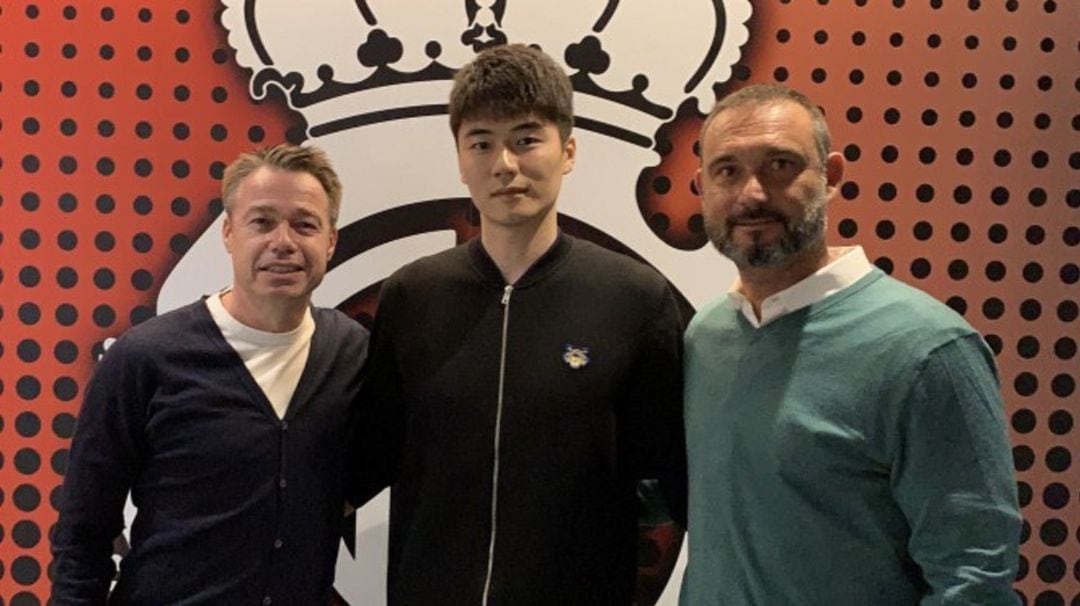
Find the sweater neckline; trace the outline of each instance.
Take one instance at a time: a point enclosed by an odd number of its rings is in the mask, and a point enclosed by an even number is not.
[[[515,289],[526,288],[541,281],[553,273],[556,268],[568,257],[574,245],[573,238],[566,235],[560,230],[555,240],[546,252],[537,259],[513,285]],[[500,288],[505,286],[506,282],[501,272],[482,244],[480,237],[476,237],[468,243],[468,249],[471,265],[479,273],[483,280]]]

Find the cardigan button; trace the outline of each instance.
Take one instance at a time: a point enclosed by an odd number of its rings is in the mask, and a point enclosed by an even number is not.
[[[283,540],[279,538],[274,541],[274,548],[277,549],[281,549],[283,546]]]
[[[279,480],[279,487],[284,490],[287,486],[287,481],[284,477]]]
[[[269,596],[265,596],[262,601],[263,606],[270,606],[272,603],[272,598]]]

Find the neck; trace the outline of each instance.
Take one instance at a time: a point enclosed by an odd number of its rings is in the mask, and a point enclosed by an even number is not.
[[[307,311],[309,301],[305,299],[293,301],[254,301],[247,298],[235,289],[231,289],[220,296],[224,307],[234,319],[248,327],[267,332],[282,333],[290,331],[298,327],[302,322]]]
[[[758,267],[740,268],[739,273],[739,284],[737,289],[751,304],[756,316],[761,319],[761,305],[765,299],[800,282],[835,260],[840,256],[840,249],[823,247],[793,259],[788,264],[771,267]]]
[[[550,214],[551,220],[545,219],[537,224],[528,226],[518,225],[511,226],[487,225],[481,224],[481,241],[486,251],[498,268],[507,284],[515,284],[535,261],[541,257],[557,239],[558,230],[554,211]]]

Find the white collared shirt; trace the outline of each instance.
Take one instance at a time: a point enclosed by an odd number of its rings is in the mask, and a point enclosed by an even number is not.
[[[869,273],[873,268],[861,246],[839,248],[839,257],[813,274],[784,290],[767,297],[761,304],[761,320],[758,319],[749,300],[739,292],[741,281],[737,279],[729,293],[728,302],[735,308],[740,309],[747,320],[754,328],[759,328],[783,316],[820,301],[850,286]]]

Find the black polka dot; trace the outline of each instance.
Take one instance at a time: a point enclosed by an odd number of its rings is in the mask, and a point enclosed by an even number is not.
[[[55,315],[56,321],[63,326],[72,326],[78,319],[78,314],[77,310],[73,305],[66,303],[60,305],[56,308]]]
[[[176,123],[173,128],[173,136],[178,140],[184,140],[188,138],[190,134],[190,130],[187,124],[183,123]]]
[[[1072,415],[1068,410],[1057,410],[1050,415],[1048,419],[1048,426],[1054,435],[1064,435],[1068,433],[1072,430],[1074,423]]]
[[[1040,528],[1040,539],[1044,545],[1054,547],[1062,545],[1068,539],[1068,528],[1062,520],[1054,518],[1045,521]]]
[[[147,215],[152,211],[153,207],[152,201],[148,196],[140,195],[133,200],[133,208],[135,212],[141,215]]]
[[[1032,299],[1026,299],[1020,303],[1020,313],[1022,318],[1029,321],[1037,320],[1041,316],[1042,310],[1041,304],[1038,300]]]
[[[113,212],[116,206],[115,200],[110,194],[102,194],[97,197],[95,201],[95,206],[98,212],[102,214],[109,214]]]
[[[21,323],[25,325],[35,325],[40,319],[40,309],[36,304],[28,302],[21,305],[18,309],[18,316]]]
[[[1045,487],[1043,494],[1043,501],[1045,505],[1051,509],[1057,510],[1066,507],[1070,497],[1069,490],[1064,484],[1058,483],[1051,483]]]
[[[964,88],[970,89],[976,87],[978,82],[978,77],[973,73],[968,72],[964,74],[961,79],[961,83]]]
[[[889,202],[894,200],[897,195],[897,190],[894,184],[890,183],[884,183],[878,187],[878,197],[883,201]]]
[[[1062,283],[1071,285],[1076,283],[1080,277],[1080,268],[1077,264],[1071,263],[1067,263],[1060,268],[1059,276]]]
[[[66,192],[58,196],[58,206],[61,211],[68,213],[73,212],[77,207],[77,198],[72,193]]]
[[[959,115],[958,120],[961,125],[965,127],[970,127],[974,125],[976,121],[976,117],[973,111],[967,110],[963,110]]]
[[[58,437],[66,439],[72,437],[76,423],[75,417],[69,413],[60,413],[53,419],[52,426],[53,433]]]
[[[1002,47],[1007,51],[1012,51],[1016,49],[1017,43],[1016,39],[1011,36],[1006,36],[1002,41]]]
[[[182,63],[187,62],[190,58],[190,51],[186,48],[180,47],[175,50],[174,55],[177,62]]]
[[[858,198],[860,189],[857,183],[852,181],[848,181],[841,185],[841,194],[844,199],[849,201]]]
[[[57,234],[57,244],[62,250],[69,251],[73,250],[78,246],[78,241],[76,233],[70,230],[63,230]]]
[[[265,138],[265,131],[261,126],[255,125],[249,128],[248,133],[248,139],[253,143],[258,143],[262,142]]]
[[[1034,466],[1035,460],[1035,452],[1028,446],[1024,445],[1020,445],[1013,448],[1012,452],[1014,465],[1015,470],[1021,472],[1030,470]]]
[[[221,124],[214,124],[211,128],[210,133],[211,137],[216,141],[224,141],[227,137],[227,130],[225,126]]]
[[[57,271],[56,278],[56,282],[61,288],[68,289],[75,287],[78,282],[78,274],[76,270],[70,267],[62,267]]]
[[[149,252],[153,246],[153,239],[148,233],[141,232],[132,237],[132,248],[136,251],[142,253]]]
[[[190,19],[190,15],[188,11],[184,9],[179,9],[176,14],[176,19],[178,23],[183,24],[188,23]]]
[[[141,8],[138,13],[138,18],[141,22],[146,23],[150,22],[153,16],[151,10],[147,8]]]
[[[962,166],[969,166],[974,160],[974,152],[969,148],[960,148],[956,154],[956,162]]]
[[[936,34],[930,34],[927,38],[927,46],[930,48],[938,48],[941,44],[942,40],[940,35]]]
[[[784,82],[788,79],[789,73],[787,68],[781,66],[774,69],[773,78],[778,82]]]
[[[178,101],[185,102],[190,99],[190,90],[187,86],[179,85],[174,87],[173,94],[174,98]]]
[[[931,147],[922,147],[919,152],[919,158],[921,163],[926,164],[931,164],[935,161],[936,157],[936,150]]]
[[[992,297],[987,299],[983,302],[982,311],[984,317],[991,320],[995,320],[1001,317],[1004,313],[1005,309],[1004,303],[1000,298]]]
[[[860,31],[857,31],[852,34],[852,41],[854,45],[859,46],[865,44],[866,40],[866,36],[864,32]]]
[[[21,585],[31,585],[37,582],[41,575],[41,567],[37,560],[29,556],[18,556],[11,562],[10,573],[15,582]],[[12,606],[16,605],[14,597],[12,600]]]
[[[19,280],[22,285],[29,288],[35,287],[40,283],[41,277],[40,271],[36,267],[30,266],[24,266],[19,273]]]
[[[969,270],[968,265],[963,259],[957,259],[950,262],[948,266],[948,273],[950,277],[955,280],[961,280],[967,277]]]
[[[1047,201],[1047,194],[1044,189],[1037,187],[1029,191],[1028,198],[1029,204],[1035,207],[1042,207]]]
[[[104,328],[111,326],[115,321],[116,317],[115,312],[109,305],[99,305],[93,309],[93,319],[96,326]]]
[[[935,110],[927,109],[922,113],[921,118],[923,124],[927,126],[931,126],[937,123],[938,119],[938,114]]]
[[[67,364],[73,363],[78,358],[78,348],[76,344],[69,340],[61,340],[54,346],[54,356],[56,360],[62,363]]]
[[[838,231],[841,236],[847,238],[853,237],[857,234],[858,226],[856,222],[851,219],[843,219],[838,224]]]
[[[1048,114],[1042,113],[1038,113],[1034,119],[1034,123],[1037,128],[1041,130],[1045,130],[1049,128],[1051,124],[1051,118]]]
[[[920,241],[925,241],[930,239],[933,234],[933,226],[929,222],[923,221],[918,221],[913,227],[913,234],[916,239]]]
[[[978,48],[979,44],[979,38],[973,35],[965,36],[964,45],[967,49],[972,50]]]
[[[858,107],[853,106],[849,108],[846,112],[846,117],[849,122],[854,124],[860,122],[862,118],[862,110]]]
[[[111,289],[115,283],[115,276],[113,272],[106,268],[100,268],[94,272],[93,281],[96,287],[103,290]]]
[[[1046,167],[1049,163],[1050,158],[1047,152],[1040,150],[1033,153],[1031,159],[1031,163],[1033,167],[1041,169]],[[1070,166],[1075,170],[1080,168],[1080,156],[1074,153],[1070,157]]]
[[[1035,413],[1029,409],[1023,408],[1016,411],[1012,417],[1012,427],[1017,433],[1026,434],[1034,431],[1037,422]]]
[[[894,108],[889,108],[884,112],[883,117],[887,124],[893,125],[897,124],[901,120],[901,115],[898,109]]]
[[[1002,280],[1006,274],[1006,267],[1001,261],[991,261],[986,265],[985,274],[988,279],[995,282]]]
[[[886,240],[892,238],[895,233],[895,226],[892,221],[886,220],[882,220],[877,223],[875,230],[876,235],[881,239]]]
[[[1008,234],[1008,229],[1004,224],[996,223],[989,227],[988,232],[988,239],[993,243],[1000,244],[1007,240]]]
[[[210,164],[209,169],[209,173],[212,178],[216,180],[222,180],[226,166],[224,162],[219,161],[215,161]]]
[[[921,184],[916,189],[916,197],[919,202],[928,203],[934,199],[935,193],[933,186],[926,184]]]
[[[184,234],[176,234],[170,238],[170,248],[176,255],[182,255],[187,252],[190,246],[190,239]]]
[[[1068,323],[1076,320],[1078,313],[1078,303],[1074,300],[1066,300],[1058,304],[1057,309],[1057,315],[1060,321]]]
[[[17,487],[13,494],[13,502],[18,509],[25,512],[35,511],[40,504],[41,496],[37,488],[28,484],[24,484]]]
[[[36,230],[30,229],[25,229],[20,234],[20,244],[24,249],[31,250],[35,249],[40,245],[41,239],[39,234]]]
[[[1035,283],[1041,280],[1044,272],[1042,266],[1036,262],[1030,262],[1024,266],[1022,274],[1025,280],[1030,283]]]
[[[880,257],[874,260],[874,264],[885,273],[891,275],[894,270],[894,263],[890,258],[886,257]]]
[[[19,342],[16,348],[17,355],[21,361],[29,363],[36,361],[41,356],[41,350],[40,346],[35,340],[25,339]]]
[[[24,475],[31,475],[37,472],[41,465],[41,460],[40,456],[35,450],[28,448],[24,448],[17,451],[14,458],[14,462],[16,471]]]
[[[136,86],[136,96],[141,100],[147,100],[151,98],[153,93],[152,87],[149,85],[144,83]]]
[[[1017,483],[1018,502],[1022,508],[1028,506],[1031,502],[1033,498],[1033,491],[1030,485],[1026,482],[1021,481]]]
[[[1038,78],[1036,84],[1038,89],[1044,92],[1051,90],[1053,86],[1053,78],[1047,75],[1043,75]]]
[[[1070,469],[1071,463],[1071,454],[1069,450],[1060,446],[1056,446],[1049,449],[1045,456],[1045,463],[1047,468],[1056,473],[1061,473]]]
[[[102,59],[107,60],[111,60],[115,55],[115,49],[110,45],[106,44],[99,47],[99,55]]]
[[[910,270],[913,277],[920,279],[926,278],[930,275],[932,268],[930,261],[924,258],[917,258],[911,263]]]
[[[881,151],[881,157],[883,161],[887,163],[891,163],[895,162],[898,158],[899,153],[898,148],[892,145],[886,145]]]
[[[40,432],[41,426],[41,419],[33,412],[27,411],[21,413],[16,417],[15,426],[19,435],[25,438],[30,438],[35,436]]]

